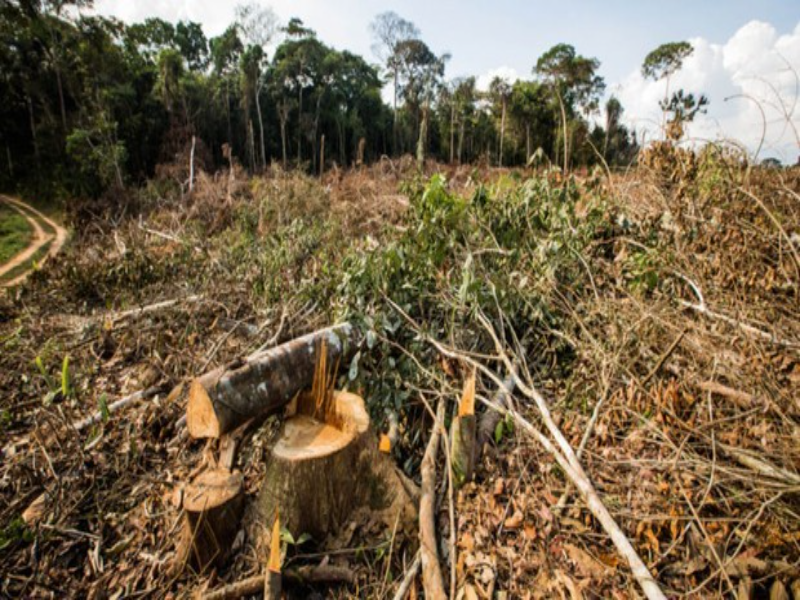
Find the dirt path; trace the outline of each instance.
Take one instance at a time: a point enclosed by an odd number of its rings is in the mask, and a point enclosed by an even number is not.
[[[28,247],[13,257],[7,262],[0,266],[0,277],[30,260],[42,247],[52,241],[45,255],[40,262],[40,266],[51,258],[57,255],[67,240],[68,232],[57,223],[33,207],[19,200],[0,194],[0,200],[19,212],[30,222],[34,230],[34,237]],[[14,279],[1,283],[0,287],[9,287],[18,285],[24,281],[33,269],[28,269]],[[45,223],[55,231],[55,235],[46,233],[42,227],[41,222]]]

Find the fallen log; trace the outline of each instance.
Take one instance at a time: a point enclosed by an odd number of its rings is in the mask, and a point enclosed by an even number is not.
[[[355,330],[350,324],[346,323],[312,333],[282,345],[251,356],[233,367],[220,367],[194,380],[190,386],[186,417],[189,433],[195,438],[218,438],[250,419],[268,416],[286,405],[302,390],[309,387],[313,380],[319,349],[325,341],[328,365],[347,359],[355,344]]]
[[[242,474],[238,472],[232,473],[224,469],[214,469],[200,474],[184,491],[183,499],[184,521],[177,553],[179,571],[188,564],[201,573],[225,559],[239,529],[244,503]]]

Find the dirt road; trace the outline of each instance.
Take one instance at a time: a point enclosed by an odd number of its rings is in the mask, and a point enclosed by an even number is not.
[[[0,277],[25,264],[43,247],[50,242],[52,242],[47,250],[47,254],[38,262],[42,266],[46,261],[58,254],[67,240],[68,232],[57,223],[33,207],[19,200],[0,194],[0,200],[24,216],[30,223],[34,231],[33,239],[27,247],[4,264],[0,266]],[[0,283],[0,287],[9,287],[21,284],[33,269],[29,268],[12,280]],[[55,233],[54,235],[45,232],[42,223],[47,224]]]

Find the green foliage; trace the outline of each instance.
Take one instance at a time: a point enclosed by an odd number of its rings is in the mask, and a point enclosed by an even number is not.
[[[21,517],[17,517],[10,521],[0,532],[0,550],[4,550],[14,543],[19,542],[30,544],[34,538],[34,531],[27,527]]]
[[[470,198],[451,193],[443,176],[435,175],[425,184],[418,182],[408,187],[412,205],[406,217],[405,233],[398,239],[384,243],[372,253],[356,249],[344,257],[341,270],[331,274],[330,295],[343,299],[346,305],[345,316],[361,324],[373,349],[358,359],[358,375],[373,410],[405,409],[414,385],[421,385],[426,376],[418,364],[431,364],[434,358],[430,348],[412,334],[400,315],[382,299],[389,298],[438,339],[468,339],[472,348],[486,335],[475,321],[476,310],[493,316],[501,308],[510,326],[520,331],[557,325],[559,318],[552,306],[552,295],[556,286],[582,287],[584,278],[573,252],[584,252],[602,221],[603,203],[589,199],[589,210],[580,220],[575,217],[575,200],[579,191],[572,185],[551,186],[547,178],[534,178],[521,182],[512,177],[501,179],[490,187],[479,187]],[[398,345],[407,349],[411,355],[398,351]]]
[[[33,231],[28,221],[23,215],[4,204],[0,204],[0,264],[4,264],[14,256],[26,248],[31,239]]]
[[[98,409],[101,415],[101,421],[104,423],[108,422],[110,415],[106,393],[102,393],[98,398]]]
[[[558,44],[546,52],[538,59],[534,71],[541,76],[560,93],[561,97],[569,104],[575,103],[588,111],[596,109],[599,98],[606,87],[603,78],[596,74],[601,62],[595,58],[587,58],[578,54],[573,46],[565,44]]]
[[[471,77],[445,84],[444,68],[449,56],[436,53],[420,37],[415,25],[390,12],[376,18],[373,29],[385,77],[363,57],[329,47],[297,18],[284,27],[285,36],[269,62],[265,52],[277,29],[274,13],[255,4],[239,8],[236,22],[209,41],[196,22],[170,23],[155,17],[132,25],[80,12],[73,14],[44,5],[9,2],[0,5],[0,67],[5,83],[0,88],[0,127],[4,160],[0,162],[0,186],[23,187],[34,196],[101,197],[108,188],[152,177],[159,162],[175,163],[158,172],[170,177],[180,174],[182,185],[192,138],[202,143],[196,159],[198,168],[210,172],[234,159],[257,172],[280,158],[286,167],[291,156],[298,167],[316,173],[323,167],[351,165],[358,160],[374,161],[385,155],[399,156],[416,150],[418,160],[428,156],[462,162],[488,159],[507,165],[525,165],[536,148],[542,147],[550,159],[574,141],[576,161],[591,163],[595,156],[586,150],[585,114],[595,109],[603,84],[596,72],[599,61],[579,56],[571,46],[559,45],[540,59],[537,70],[545,82],[517,82],[509,89],[495,87],[487,103]],[[557,125],[562,101],[574,135],[559,135]],[[390,80],[395,97],[390,108],[382,100],[382,84]],[[552,91],[558,90],[561,102],[555,103]],[[327,165],[317,164],[324,155]]]
[[[61,386],[60,390],[63,398],[68,398],[73,392],[70,376],[69,367],[69,355],[65,355],[62,363],[61,378]]]
[[[115,183],[120,189],[123,185],[122,169],[127,157],[127,153],[124,143],[118,139],[117,125],[103,109],[86,118],[83,127],[76,128],[67,136],[66,143],[67,152],[82,176],[77,180],[81,195],[98,195],[101,191]]]
[[[683,41],[663,44],[648,54],[645,59],[642,66],[642,75],[646,78],[652,79],[656,81],[666,77],[669,77],[681,68],[685,59],[692,55],[694,49],[690,42]]]

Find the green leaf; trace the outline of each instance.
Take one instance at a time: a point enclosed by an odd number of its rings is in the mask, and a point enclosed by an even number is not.
[[[68,398],[72,390],[71,389],[71,385],[69,371],[69,355],[66,355],[63,360],[62,366],[61,379],[61,391],[63,398]]]
[[[44,366],[41,356],[36,356],[34,361],[37,368],[44,379],[48,388],[52,390],[53,386],[50,378]]]
[[[280,537],[281,537],[281,541],[290,545],[295,545],[295,540],[293,536],[289,530],[282,526]]]
[[[499,444],[502,440],[504,432],[504,421],[500,420],[496,425],[494,433],[495,443]]]
[[[103,423],[108,422],[110,415],[108,407],[107,398],[106,394],[102,393],[98,399],[98,407],[101,415],[101,419]]]
[[[349,370],[348,377],[351,382],[356,379],[358,375],[358,365],[361,355],[359,350],[353,358],[350,365]]]
[[[372,330],[368,330],[366,336],[366,340],[368,349],[373,349],[377,341],[377,334]]]

